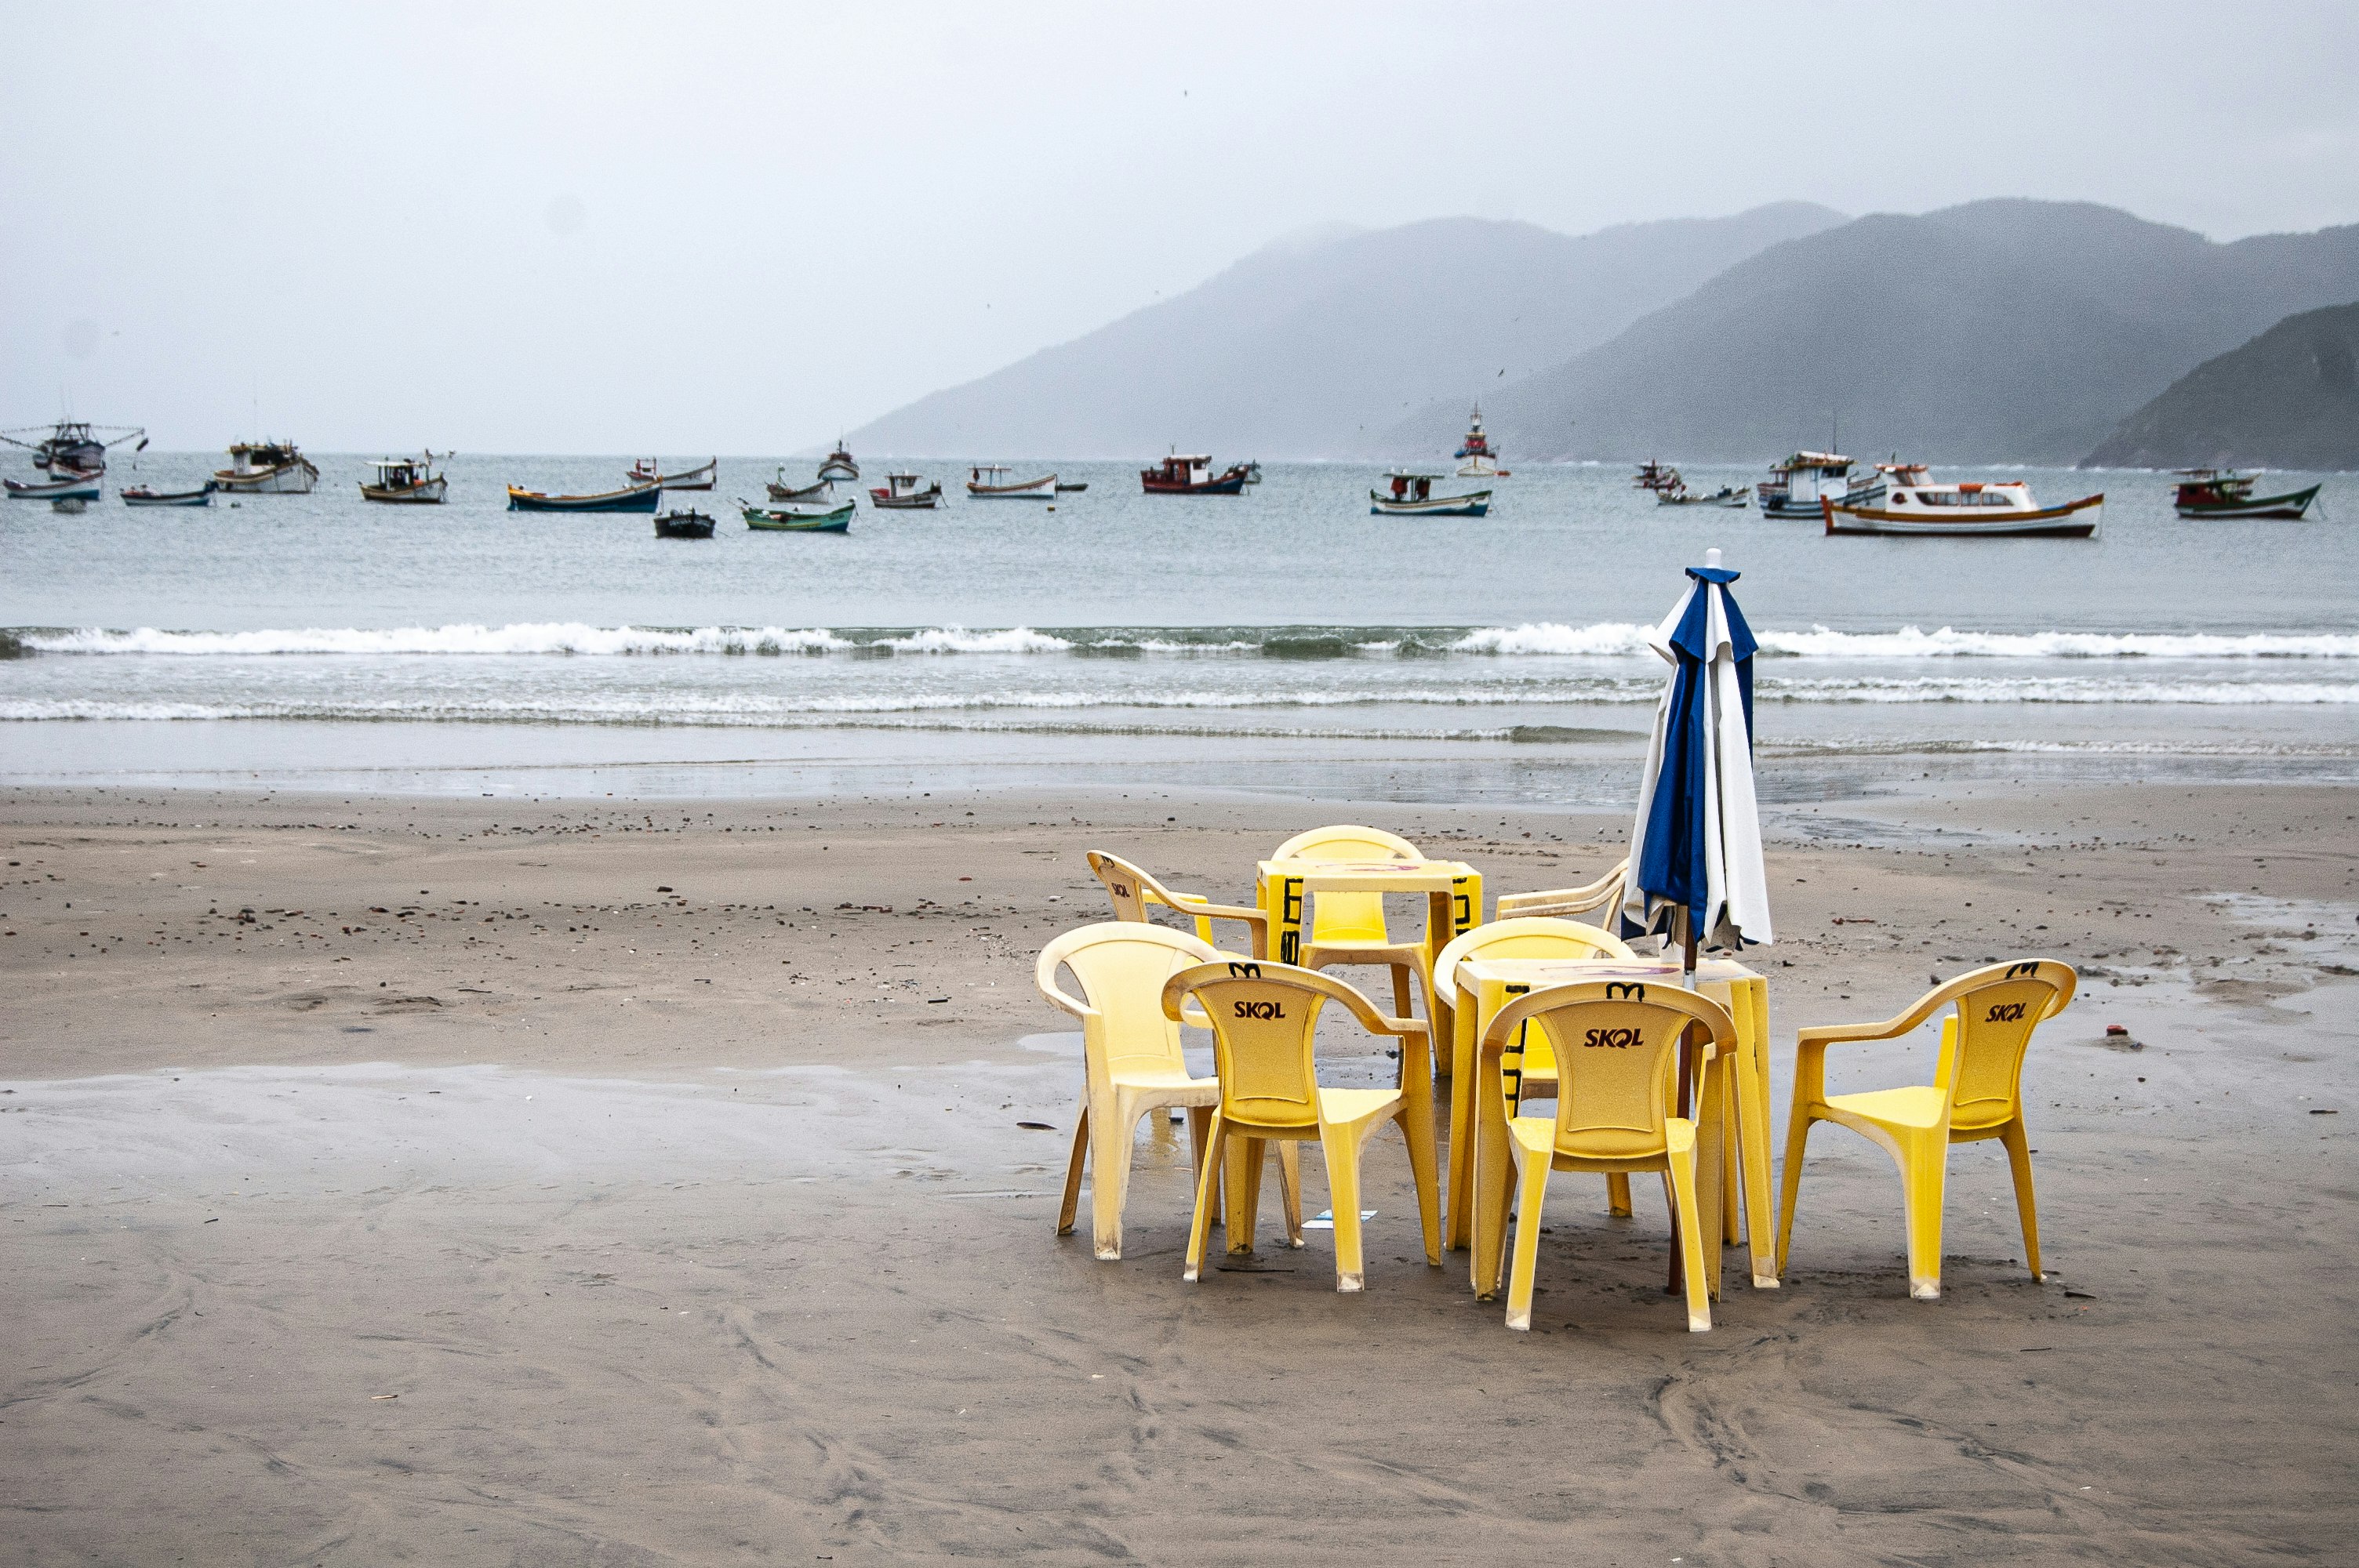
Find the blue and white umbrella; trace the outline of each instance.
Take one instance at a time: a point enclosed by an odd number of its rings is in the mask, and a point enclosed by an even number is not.
[[[1684,945],[1690,965],[1695,946],[1770,943],[1772,935],[1752,769],[1753,658],[1756,642],[1726,589],[1740,574],[1720,567],[1721,551],[1709,550],[1705,567],[1688,568],[1688,593],[1648,641],[1674,668],[1656,716],[1636,813],[1621,915],[1626,930],[1664,933]]]

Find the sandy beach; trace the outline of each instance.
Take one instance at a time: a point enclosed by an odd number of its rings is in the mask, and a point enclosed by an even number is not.
[[[1644,1183],[1634,1220],[1561,1177],[1529,1336],[1465,1289],[1463,1254],[1424,1265],[1398,1141],[1372,1145],[1368,1291],[1338,1297],[1322,1234],[1182,1285],[1187,1155],[1164,1128],[1141,1135],[1122,1263],[1051,1231],[1080,1077],[1075,1038],[1031,989],[1032,958],[1051,934],[1105,914],[1082,851],[1106,847],[1215,897],[1245,898],[1254,859],[1304,826],[1368,819],[1483,869],[1494,893],[1586,881],[1621,853],[1624,816],[1140,793],[647,802],[18,789],[0,797],[0,1210],[9,1265],[0,1279],[0,1563],[204,1563],[1460,1562],[1532,1552],[1609,1563],[2339,1561],[2359,1516],[2352,1360],[2359,797],[2332,785],[2013,785],[1988,781],[1778,806],[1767,820],[1778,942],[1749,957],[1771,982],[1779,1138],[1795,1026],[1878,1018],[1984,959],[2047,954],[2082,967],[2082,999],[2039,1035],[2028,1070],[2049,1281],[2028,1279],[1995,1144],[1952,1158],[1943,1300],[1907,1299],[1897,1180],[1875,1149],[1832,1130],[1813,1143],[1786,1287],[1756,1292],[1733,1259],[1712,1334],[1690,1336],[1661,1288],[1665,1217]],[[1924,1042],[1845,1055],[1842,1087],[1900,1082],[1930,1062]]]

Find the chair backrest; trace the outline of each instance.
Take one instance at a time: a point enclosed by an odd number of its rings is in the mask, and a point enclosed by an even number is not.
[[[1317,1018],[1326,1001],[1340,1000],[1366,1024],[1379,1017],[1373,1004],[1353,988],[1320,972],[1273,962],[1228,960],[1186,968],[1164,982],[1162,1007],[1167,1015],[1176,1015],[1184,1001],[1193,997],[1212,1021],[1223,1119],[1250,1127],[1299,1130],[1317,1126],[1319,1113],[1313,1048]]]
[[[1497,1014],[1485,1035],[1485,1050],[1495,1040],[1503,1046],[1527,1021],[1537,1022],[1550,1042],[1559,1075],[1555,1140],[1558,1153],[1581,1158],[1616,1160],[1647,1158],[1665,1153],[1675,1098],[1678,1047],[1690,1025],[1703,1025],[1719,1054],[1735,1049],[1735,1023],[1719,1004],[1674,984],[1634,981],[1596,981],[1545,989],[1518,999]],[[1501,1093],[1495,1073],[1490,1092]]]
[[[1942,1044],[1934,1083],[1950,1094],[1951,1127],[1971,1130],[2003,1124],[2018,1114],[2020,1076],[2025,1054],[2036,1025],[2067,1007],[2076,991],[2076,976],[2071,965],[2055,960],[2029,960],[1984,967],[1950,982],[1927,1000],[1937,1007],[1952,999],[1957,1010],[1944,1020]]]
[[[1093,850],[1087,852],[1088,864],[1107,890],[1117,921],[1145,923],[1149,920],[1147,906],[1150,902],[1176,908],[1178,901],[1153,877],[1132,863],[1107,853]]]
[[[1407,839],[1378,828],[1355,825],[1334,825],[1300,833],[1279,846],[1272,858],[1333,861],[1420,860],[1423,852]],[[1310,945],[1350,940],[1382,942],[1388,940],[1382,893],[1330,891],[1315,896],[1307,940]]]
[[[1618,907],[1624,900],[1623,881],[1629,868],[1627,856],[1597,880],[1582,886],[1517,894],[1503,894],[1496,900],[1495,912],[1500,919],[1519,916],[1549,916],[1569,917]]]
[[[1036,985],[1045,999],[1082,1019],[1085,1051],[1103,1057],[1105,1069],[1184,1067],[1179,1021],[1166,1015],[1160,1002],[1164,985],[1170,975],[1212,961],[1217,951],[1196,936],[1153,925],[1125,921],[1093,925],[1060,935],[1043,949],[1036,967]],[[1083,994],[1078,1000],[1060,990],[1054,981],[1060,966],[1072,973]]]
[[[1516,917],[1488,922],[1455,937],[1442,949],[1435,967],[1435,984],[1445,989],[1452,985],[1458,964],[1471,958],[1636,958],[1625,943],[1603,929],[1570,920],[1549,917]]]

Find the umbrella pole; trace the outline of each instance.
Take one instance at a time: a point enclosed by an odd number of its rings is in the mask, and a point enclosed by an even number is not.
[[[1691,1078],[1694,1069],[1693,1031],[1691,1027],[1682,1030],[1677,1074],[1677,1114],[1683,1119],[1691,1116]],[[1681,929],[1682,982],[1683,988],[1693,990],[1697,966],[1697,942],[1690,911],[1683,907],[1679,915]],[[1666,1292],[1675,1296],[1684,1292],[1683,1256],[1679,1218],[1675,1208],[1670,1222],[1671,1247]]]

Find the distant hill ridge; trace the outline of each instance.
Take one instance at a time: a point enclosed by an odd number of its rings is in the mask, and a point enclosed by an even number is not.
[[[1372,232],[1330,228],[1286,239],[1250,255],[1196,288],[968,384],[933,394],[850,433],[855,451],[913,455],[1151,458],[1175,443],[1228,457],[1337,457],[1363,450],[1407,416],[1440,398],[1462,420],[1470,398],[1566,361],[1766,247],[1844,222],[1842,213],[1791,201],[1725,217],[1631,224],[1574,238],[1525,223],[1451,217]]]
[[[1837,415],[1849,449],[1940,462],[2073,462],[2128,415],[2193,367],[2294,310],[2359,297],[2359,225],[2223,243],[2093,204],[1994,199],[1916,216],[1880,213],[1764,249],[1605,342],[1486,399],[1492,432],[1509,458],[1618,459],[1654,453],[1683,460],[1762,460],[1825,439]],[[1432,450],[1452,433],[1458,411],[1442,400],[1394,427],[1371,453]]]
[[[2315,470],[2359,470],[2359,302],[2295,313],[2244,344],[2198,366],[2134,414],[2082,460],[2088,467],[2258,467]]]

